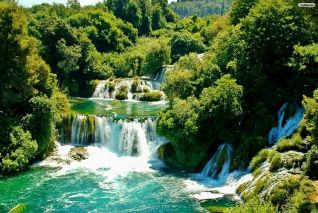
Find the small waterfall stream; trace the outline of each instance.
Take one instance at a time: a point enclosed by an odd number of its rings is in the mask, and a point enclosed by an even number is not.
[[[133,86],[134,80],[133,78],[121,79],[117,79],[113,80],[111,79],[105,80],[101,80],[95,89],[94,94],[93,92],[92,98],[98,98],[115,99],[117,94],[119,93],[122,87],[128,88],[127,89],[128,93],[127,94],[127,99],[130,100],[138,100],[141,94],[148,92],[155,91],[160,91],[160,87],[165,78],[165,75],[166,67],[159,72],[157,74],[153,79],[151,79],[147,77],[141,77],[138,80],[139,83],[137,87],[133,89],[134,85]]]
[[[232,156],[233,149],[231,145],[227,143],[223,143],[225,144],[220,145],[215,153],[212,157],[207,163],[201,172],[201,175],[208,177],[210,177],[215,180],[222,181],[226,180],[230,172],[230,167]]]
[[[300,121],[302,120],[304,112],[304,108],[297,105],[295,107],[296,112],[291,117],[287,118],[285,118],[286,111],[288,106],[288,103],[284,103],[280,109],[279,109],[277,117],[278,119],[278,126],[273,128],[269,131],[268,137],[269,145],[273,145],[277,142],[283,137],[287,137],[293,134],[294,132],[298,127]],[[286,122],[285,123],[282,121],[286,120]]]
[[[204,179],[203,183],[215,187],[212,194],[211,190],[205,189],[206,191],[200,193],[193,196],[199,199],[211,199],[217,197],[221,197],[225,194],[235,194],[237,188],[241,185],[254,179],[253,175],[248,171],[238,171],[238,170],[230,172],[230,167],[232,158],[233,148],[230,144],[226,143],[220,145],[212,157],[207,163],[202,170],[200,174]],[[285,103],[279,110],[277,115],[278,119],[278,126],[271,129],[268,135],[269,144],[273,145],[282,138],[292,135],[297,128],[299,124],[303,117],[304,112],[304,108],[294,104]],[[293,113],[287,117],[287,113],[288,107],[293,107]],[[263,166],[267,172],[268,163]],[[256,180],[251,183],[255,184]]]

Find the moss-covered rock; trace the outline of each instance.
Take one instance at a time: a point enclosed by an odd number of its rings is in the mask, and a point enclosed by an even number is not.
[[[109,80],[105,85],[105,89],[107,89],[110,94],[114,92],[115,91],[115,87],[116,83],[113,81]]]
[[[124,84],[122,84],[118,89],[118,90],[115,95],[115,98],[119,100],[124,100],[128,98],[128,86]]]
[[[149,102],[155,101],[159,101],[161,100],[163,96],[162,92],[158,91],[150,91],[152,92],[144,93],[140,98],[140,100],[143,101],[151,101]]]
[[[86,149],[83,147],[75,147],[71,149],[69,153],[69,156],[73,159],[77,161],[79,161],[83,160],[88,159],[89,155],[88,154],[87,149]]]
[[[144,85],[142,89],[143,94],[144,93],[147,93],[151,91],[151,88],[149,86],[145,85]]]
[[[140,81],[138,77],[134,77],[130,90],[132,93],[140,92],[141,88],[140,90]]]
[[[280,163],[281,167],[283,167],[287,169],[293,169],[300,168],[304,160],[304,153],[293,151],[289,151],[281,154],[281,158]]]

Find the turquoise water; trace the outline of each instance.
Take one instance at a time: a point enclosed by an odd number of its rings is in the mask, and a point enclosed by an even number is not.
[[[69,151],[74,145],[69,145],[57,143],[57,151],[45,160],[36,164],[43,167],[34,167],[27,171],[15,176],[6,178],[0,178],[0,213],[7,212],[18,203],[25,203],[27,213],[47,212],[70,213],[98,212],[116,213],[120,212],[159,213],[170,213],[175,212],[186,213],[207,212],[203,207],[211,206],[222,207],[234,205],[233,198],[225,196],[213,199],[207,202],[201,202],[193,197],[203,191],[210,191],[210,189],[199,189],[203,186],[198,187],[193,175],[176,171],[172,171],[154,156],[159,141],[155,134],[155,125],[154,121],[142,123],[123,120],[119,129],[110,127],[118,127],[111,122],[101,122],[99,130],[104,130],[104,143],[91,145],[84,148],[88,150],[89,158],[80,162],[75,161],[67,162],[70,158]],[[160,110],[166,108],[168,104],[162,103],[132,102],[126,101],[116,101],[101,99],[71,99],[72,111],[82,114],[114,115],[121,117],[135,117],[156,116]],[[109,139],[113,132],[108,131],[118,131],[118,140],[116,139],[119,151],[114,152],[106,145],[115,142]],[[137,145],[140,150],[140,156],[135,157],[128,155],[124,150]],[[72,134],[77,129],[76,125],[72,125]]]
[[[70,100],[73,111],[80,114],[92,114],[96,115],[105,116],[115,115],[120,118],[125,117],[138,117],[153,116],[157,116],[159,111],[168,107],[167,103],[163,102],[151,102],[129,101],[110,100],[106,99],[92,99],[74,98]]]
[[[19,202],[25,203],[27,207],[27,212],[157,212],[202,212],[203,210],[198,201],[190,197],[184,185],[184,177],[177,176],[166,174],[160,172],[144,173],[138,173],[134,172],[122,177],[118,177],[111,181],[107,180],[103,175],[97,173],[79,170],[63,175],[57,176],[54,169],[36,168],[28,171],[17,176],[0,180],[0,192],[1,196],[0,205],[0,212],[6,212],[13,206]]]

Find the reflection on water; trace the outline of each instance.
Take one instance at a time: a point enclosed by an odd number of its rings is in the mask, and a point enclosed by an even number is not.
[[[158,112],[163,109],[167,108],[168,103],[164,101],[154,102],[127,101],[123,101],[106,99],[90,99],[78,98],[74,98],[70,100],[73,111],[80,114],[90,114],[106,116],[115,116],[119,118],[126,117],[134,117],[153,116],[157,116]]]

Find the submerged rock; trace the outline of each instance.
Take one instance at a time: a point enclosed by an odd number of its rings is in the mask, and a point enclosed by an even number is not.
[[[73,159],[79,161],[83,160],[88,159],[89,154],[88,153],[86,148],[82,147],[74,147],[73,149],[72,147],[69,153],[69,156]]]

